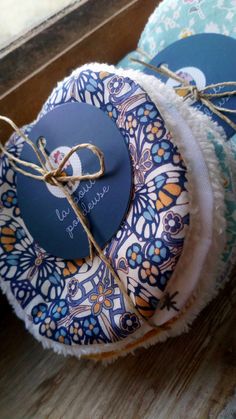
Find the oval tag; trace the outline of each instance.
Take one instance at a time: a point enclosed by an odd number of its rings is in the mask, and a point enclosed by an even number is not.
[[[124,139],[115,123],[102,111],[94,106],[83,103],[68,103],[56,107],[41,118],[34,126],[29,136],[35,144],[42,136],[46,141],[45,150],[50,157],[50,161],[53,167],[57,167],[73,146],[83,143],[90,143],[98,147],[104,153],[105,167],[105,174],[97,180],[88,180],[68,182],[67,187],[75,202],[80,208],[88,221],[90,230],[100,247],[103,248],[116,233],[128,210],[132,187],[132,168],[129,152]],[[57,187],[17,173],[17,188],[19,205],[22,217],[33,238],[44,250],[53,255],[67,259],[75,259],[87,257],[89,253],[89,248],[87,236],[79,220],[61,190]],[[89,149],[82,149],[72,155],[63,169],[64,174],[76,176],[83,174],[98,172],[100,166],[97,158]],[[36,156],[31,147],[25,142],[20,158],[24,160],[39,164]]]
[[[165,65],[192,85],[196,85],[200,91],[210,84],[226,82],[236,82],[235,70],[236,66],[236,40],[231,37],[219,34],[206,33],[194,35],[177,41],[170,45],[155,56],[150,63],[155,66]],[[205,105],[199,101],[193,100],[192,105],[209,116],[220,125],[223,127],[227,136],[230,137],[235,134],[235,130],[226,122],[215,114]],[[236,107],[236,96],[225,96],[211,99],[211,101],[220,108],[227,108],[235,111]],[[180,86],[180,83],[170,78],[161,75],[149,69],[144,69],[145,73],[152,74],[159,78],[168,85],[173,87]],[[221,85],[207,90],[207,93],[221,93],[236,90],[234,85],[221,86]],[[236,113],[224,113],[235,123],[236,123]],[[186,89],[179,90],[179,94],[183,97],[186,93]]]

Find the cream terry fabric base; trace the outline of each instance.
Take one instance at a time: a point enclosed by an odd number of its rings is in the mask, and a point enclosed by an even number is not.
[[[200,311],[216,294],[216,274],[222,271],[224,267],[220,259],[225,242],[224,193],[221,174],[218,163],[210,137],[223,144],[225,140],[224,136],[220,128],[201,113],[191,108],[169,88],[153,77],[131,70],[118,70],[114,67],[103,64],[89,64],[74,71],[72,77],[85,69],[108,72],[122,76],[127,76],[139,84],[147,93],[160,112],[173,137],[173,141],[180,151],[187,168],[187,173],[190,191],[190,225],[183,252],[177,264],[176,269],[169,282],[167,292],[171,295],[176,293],[181,288],[181,299],[177,302],[182,309],[176,313],[173,309],[164,315],[159,308],[151,320],[156,323],[154,328],[145,324],[135,333],[119,342],[110,344],[96,344],[72,347],[44,338],[36,332],[32,324],[12,295],[9,286],[6,282],[1,281],[1,286],[15,310],[17,315],[25,321],[26,326],[35,337],[40,340],[45,348],[52,348],[58,353],[74,355],[78,357],[87,356],[100,359],[112,359],[132,351],[137,347],[149,345],[187,331],[191,323]],[[177,293],[176,298],[180,298]]]

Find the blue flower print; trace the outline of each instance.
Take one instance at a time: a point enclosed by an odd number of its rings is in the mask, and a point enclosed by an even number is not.
[[[156,143],[152,146],[151,153],[153,157],[154,162],[159,163],[164,162],[162,161],[167,162],[170,158],[173,146],[171,143],[164,140],[162,142]]]
[[[119,94],[122,89],[124,85],[124,81],[123,77],[122,77],[115,75],[110,81],[108,84],[108,89],[111,93],[112,94]]]
[[[57,321],[66,316],[69,310],[68,309],[68,305],[66,301],[65,300],[61,300],[53,306],[52,311],[52,315],[53,319],[57,320]]]
[[[15,191],[11,190],[9,190],[3,194],[1,198],[1,200],[3,204],[6,208],[11,208],[17,205],[17,197]]]
[[[39,330],[41,335],[45,335],[48,338],[52,338],[56,329],[56,324],[54,320],[53,321],[51,317],[46,317],[42,324],[41,325]]]
[[[132,313],[128,312],[127,312],[123,314],[120,319],[120,324],[123,329],[128,332],[132,332],[136,330],[140,327],[140,324],[138,319],[136,315]]]
[[[139,273],[139,277],[140,281],[144,283],[148,283],[150,286],[154,286],[157,284],[157,280],[159,273],[159,271],[156,265],[150,263],[150,261],[146,260],[144,260],[140,268]]]
[[[166,129],[164,125],[164,121],[160,118],[158,118],[153,122],[149,123],[146,127],[145,131],[147,140],[151,142],[154,142],[158,140],[164,136],[166,132]]]
[[[118,114],[116,108],[110,103],[108,103],[105,108],[105,111],[109,117],[116,121],[118,116]]]
[[[171,211],[169,211],[166,215],[163,222],[165,231],[169,232],[172,234],[177,234],[183,227],[183,223],[181,218],[179,214],[176,214]]]
[[[90,317],[86,319],[83,324],[84,332],[87,337],[92,338],[92,337],[97,338],[100,333],[100,328],[98,323],[96,319],[92,317]]]
[[[136,268],[138,266],[142,263],[142,259],[141,246],[137,243],[135,243],[128,248],[126,252],[126,257],[128,261],[128,263],[132,268]]]
[[[169,250],[160,239],[157,239],[148,246],[147,253],[152,262],[157,262],[155,263],[159,264],[163,262],[169,258]]]
[[[138,109],[137,114],[140,120],[140,122],[145,123],[145,124],[150,122],[156,117],[158,113],[155,107],[152,103],[146,103]]]
[[[47,315],[47,305],[42,303],[40,304],[39,304],[34,307],[33,308],[31,314],[33,318],[33,322],[36,324],[38,324],[45,320],[45,319]]]
[[[60,343],[67,345],[69,345],[71,344],[71,340],[69,334],[68,336],[67,329],[64,327],[60,327],[55,333],[55,340],[56,340]]]
[[[80,320],[75,319],[74,320],[70,326],[69,331],[70,335],[72,339],[75,343],[81,343],[84,335],[84,332],[82,327],[79,321]]]
[[[130,136],[135,136],[135,133],[138,125],[137,120],[134,116],[135,115],[129,114],[127,118],[125,124],[126,130],[129,132]]]

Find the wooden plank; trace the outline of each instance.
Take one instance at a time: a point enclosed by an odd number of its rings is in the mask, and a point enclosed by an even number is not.
[[[70,6],[56,16],[46,21],[23,36],[22,38],[18,39],[16,44],[11,45],[4,51],[0,50],[0,95],[2,95],[28,76],[30,76],[32,72],[36,71],[60,53],[111,17],[123,7],[128,6],[132,0],[102,0],[87,0],[84,2]],[[73,10],[70,12],[69,12],[72,6]]]
[[[232,281],[203,312],[195,322],[190,333],[167,341],[145,350],[138,350],[136,356],[132,355],[119,359],[114,363],[105,367],[101,364],[86,360],[80,360],[59,356],[48,350],[44,350],[24,329],[23,324],[8,309],[1,318],[0,337],[0,418],[5,419],[11,418],[18,419],[57,419],[61,418],[70,419],[157,419],[201,419],[210,418],[233,419],[236,415],[236,332],[235,328],[236,316],[236,288]]]
[[[98,26],[56,55],[40,68],[33,72],[27,77],[2,95],[0,98],[0,111],[2,115],[7,115],[19,125],[28,123],[35,118],[45,100],[56,83],[67,75],[70,74],[71,70],[87,62],[97,61],[102,62],[115,63],[120,59],[129,51],[135,48],[140,34],[144,26],[149,15],[159,1],[155,0],[132,0],[126,5]],[[4,125],[2,131],[2,138],[6,140],[10,131],[9,127]]]

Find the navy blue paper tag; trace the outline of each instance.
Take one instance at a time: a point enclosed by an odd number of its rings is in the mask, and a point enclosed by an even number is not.
[[[46,139],[46,151],[54,168],[57,167],[63,158],[73,146],[83,143],[90,143],[98,147],[104,153],[105,167],[105,174],[97,180],[85,180],[66,184],[74,201],[78,205],[89,222],[90,230],[98,244],[103,248],[108,241],[115,235],[128,210],[132,186],[132,172],[129,152],[124,139],[114,122],[102,111],[94,106],[82,103],[69,103],[57,107],[41,118],[33,128],[29,136],[35,144],[41,136]],[[89,249],[87,236],[82,226],[61,190],[57,187],[17,173],[17,187],[19,204],[23,220],[36,242],[50,254],[67,259],[76,259],[85,257],[89,255]],[[98,159],[92,152],[87,149],[83,149],[71,156],[63,171],[67,174],[77,176],[82,174],[93,173],[99,170],[100,166]],[[38,160],[30,146],[25,143],[20,158],[38,164]]]
[[[218,34],[197,34],[178,41],[172,44],[159,53],[150,63],[155,66],[159,66],[163,65],[167,66],[178,75],[187,80],[190,84],[195,85],[201,90],[208,85],[228,81],[236,81],[236,40],[230,37]],[[230,126],[219,117],[214,114],[210,109],[198,101],[193,101],[192,105],[205,113],[223,127],[227,136],[230,137],[236,132]],[[235,110],[236,108],[236,96],[213,99],[213,103],[218,106]],[[165,77],[149,69],[145,69],[145,73],[154,75],[170,86],[175,87],[181,85],[176,81]],[[230,86],[224,87],[220,86],[213,89],[209,89],[207,93],[220,93],[224,91],[228,91],[235,90],[235,86]],[[225,114],[235,123],[236,123],[236,114]]]

